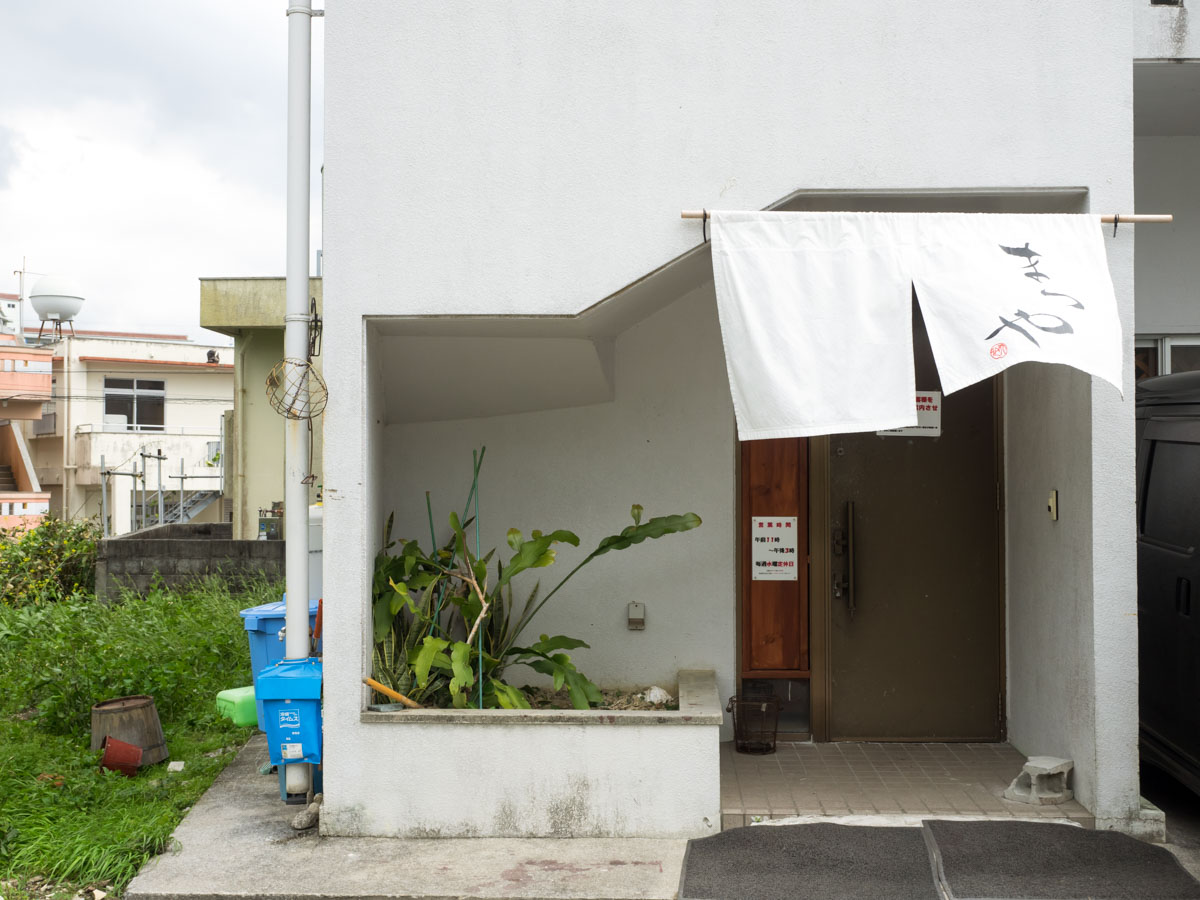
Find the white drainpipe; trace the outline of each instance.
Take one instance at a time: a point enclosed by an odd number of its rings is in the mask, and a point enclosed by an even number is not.
[[[295,0],[288,8],[287,250],[284,355],[291,360],[307,359],[309,311],[309,227],[311,95],[311,0]],[[285,656],[290,659],[309,657],[308,516],[308,486],[302,482],[309,470],[306,422],[288,418],[286,422],[285,446],[286,630]],[[286,766],[286,792],[303,793],[309,789],[309,767],[305,765]]]

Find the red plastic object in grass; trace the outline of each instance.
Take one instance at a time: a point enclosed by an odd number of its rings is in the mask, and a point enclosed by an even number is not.
[[[103,768],[119,772],[129,777],[135,776],[142,761],[143,749],[136,745],[125,742],[115,738],[107,734],[100,745],[103,753],[100,763]]]

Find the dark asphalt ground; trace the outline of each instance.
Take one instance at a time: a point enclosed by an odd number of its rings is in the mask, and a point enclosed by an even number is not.
[[[1200,798],[1161,770],[1143,763],[1141,778],[1141,794],[1166,814],[1167,846],[1194,877],[1200,880]]]

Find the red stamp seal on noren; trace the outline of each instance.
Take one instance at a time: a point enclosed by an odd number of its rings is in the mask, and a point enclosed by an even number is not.
[[[992,358],[998,360],[1007,356],[1008,350],[1006,344],[1002,342],[998,342],[991,347],[989,353]]]

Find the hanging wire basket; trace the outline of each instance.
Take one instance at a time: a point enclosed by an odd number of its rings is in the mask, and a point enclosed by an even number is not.
[[[328,401],[328,389],[322,378],[310,362],[292,358],[286,358],[275,364],[267,376],[266,391],[270,404],[275,411],[286,418],[296,420],[311,420],[321,415]]]

